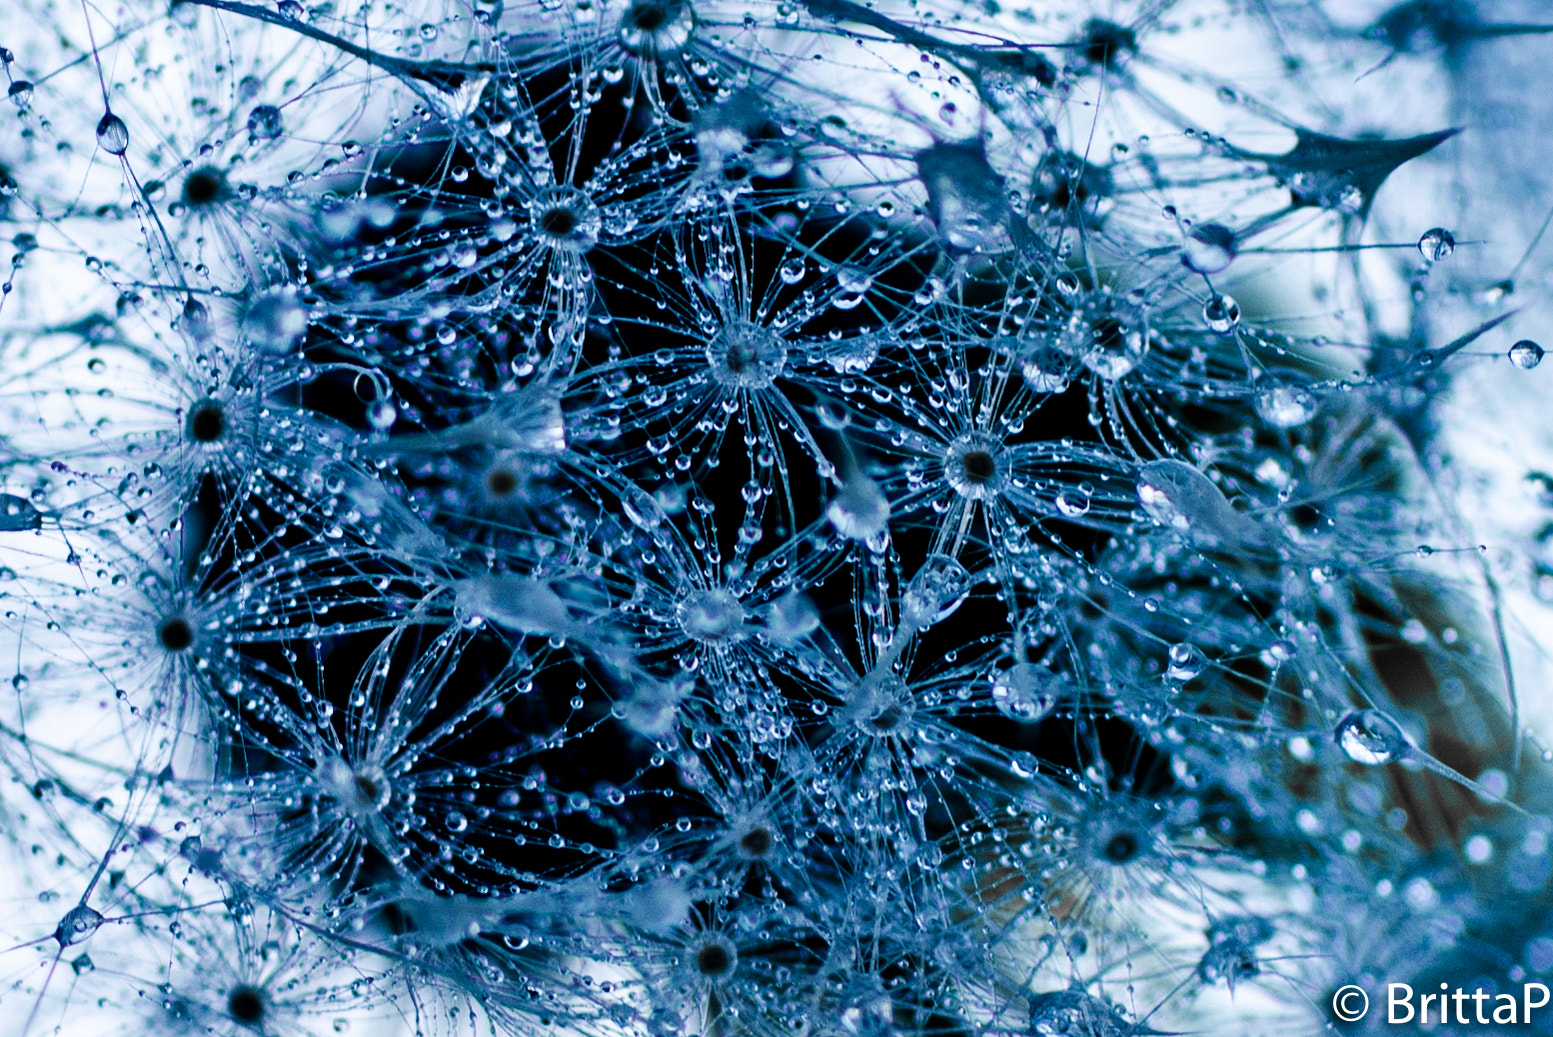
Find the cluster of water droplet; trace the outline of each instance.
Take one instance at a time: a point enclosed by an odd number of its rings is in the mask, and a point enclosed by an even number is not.
[[[1472,552],[1418,547],[1453,536],[1416,416],[1453,369],[1504,332],[1501,311],[1443,347],[1382,325],[1368,267],[1333,272],[1319,258],[1374,256],[1420,320],[1471,249],[1443,227],[1380,242],[1368,220],[1391,173],[1447,144],[1450,131],[1391,139],[1335,137],[1300,61],[1276,58],[1289,11],[1195,2],[1197,30],[1236,33],[1268,55],[1266,100],[1151,54],[1181,29],[1144,3],[1127,15],[1074,2],[1033,21],[965,3],[930,16],[909,3],[481,0],[396,7],[137,1],[17,35],[2,51],[14,115],[0,132],[0,221],[14,226],[0,309],[0,587],[14,692],[0,711],[7,1011],[24,1032],[316,1032],[859,1035],[1299,1032],[1319,1026],[1325,990],[1362,974],[1403,982],[1482,954],[1494,983],[1553,967],[1533,910],[1496,901],[1496,883],[1548,903],[1547,761],[1523,738],[1493,577]],[[1351,73],[1386,40],[1357,31],[1341,51]],[[1499,348],[1528,373],[1544,350],[1524,339]]]

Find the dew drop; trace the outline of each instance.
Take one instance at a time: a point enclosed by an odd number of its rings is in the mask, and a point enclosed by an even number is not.
[[[1190,643],[1183,642],[1171,645],[1168,652],[1168,663],[1165,676],[1168,681],[1176,683],[1185,683],[1198,677],[1207,667],[1208,659],[1201,649]]]
[[[1237,301],[1231,296],[1216,293],[1204,304],[1202,313],[1205,322],[1210,329],[1221,334],[1228,334],[1238,326],[1241,318],[1241,311]]]
[[[1255,406],[1259,415],[1270,424],[1279,428],[1292,428],[1306,423],[1314,415],[1317,405],[1316,396],[1303,386],[1281,384],[1267,387],[1258,391],[1255,398]]]
[[[1182,248],[1181,259],[1183,265],[1194,272],[1202,274],[1217,274],[1230,266],[1236,256],[1237,244],[1235,233],[1223,224],[1209,223],[1193,227]]]
[[[1334,736],[1337,743],[1352,761],[1371,766],[1391,762],[1404,756],[1409,748],[1406,737],[1394,721],[1378,710],[1368,709],[1348,713],[1336,726]]]
[[[1022,722],[1031,722],[1039,720],[1051,712],[1061,697],[1063,686],[1062,679],[1040,664],[1023,662],[993,676],[991,694],[994,704],[1000,712],[1011,719]]]
[[[1509,349],[1508,356],[1511,362],[1517,367],[1524,370],[1529,370],[1538,366],[1543,359],[1545,351],[1539,344],[1531,340],[1522,340],[1517,342]]]
[[[284,130],[281,112],[277,107],[270,105],[258,105],[251,110],[247,122],[247,128],[251,136],[257,140],[272,140],[280,136]]]
[[[101,118],[96,129],[96,137],[101,148],[110,154],[122,156],[127,151],[129,144],[129,136],[126,124],[117,116],[110,111]]]
[[[1424,260],[1431,263],[1445,259],[1454,252],[1456,242],[1452,233],[1444,228],[1437,227],[1429,229],[1418,239],[1417,248]]]

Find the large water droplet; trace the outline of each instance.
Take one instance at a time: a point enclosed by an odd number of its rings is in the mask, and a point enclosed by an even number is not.
[[[1256,411],[1266,422],[1279,428],[1291,428],[1304,424],[1314,415],[1317,405],[1316,396],[1303,386],[1283,384],[1275,384],[1259,390],[1255,398]]]
[[[1023,662],[993,676],[991,693],[993,701],[1000,712],[1016,721],[1031,722],[1038,720],[1050,713],[1062,696],[1065,686],[1061,678],[1045,667],[1034,663]]]
[[[1542,361],[1545,354],[1542,346],[1531,340],[1522,340],[1515,343],[1509,350],[1508,356],[1510,360],[1516,367],[1527,370],[1537,367]]]
[[[96,129],[96,135],[100,148],[113,155],[122,155],[127,151],[129,144],[129,134],[124,121],[110,111],[101,118]]]
[[[859,471],[854,471],[846,477],[840,490],[827,508],[826,516],[843,537],[859,540],[873,540],[887,532],[890,515],[890,503],[873,479]]]
[[[68,946],[84,941],[94,934],[104,921],[104,915],[83,904],[74,908],[65,914],[57,926],[54,936],[61,946]]]
[[[971,583],[970,574],[954,559],[942,553],[929,556],[910,582],[903,596],[903,622],[919,628],[930,626],[941,621],[954,612],[969,594]]]
[[[270,105],[258,105],[251,110],[247,122],[247,128],[251,136],[258,140],[271,140],[280,136],[283,131],[282,114],[277,107]]]
[[[1145,512],[1157,523],[1190,536],[1196,542],[1206,544],[1255,544],[1263,540],[1261,531],[1254,521],[1236,511],[1215,484],[1205,475],[1190,465],[1174,459],[1164,459],[1150,462],[1141,468],[1136,487],[1137,496]]]
[[[1182,250],[1182,262],[1188,269],[1201,274],[1216,274],[1229,267],[1236,255],[1237,245],[1235,234],[1229,228],[1217,223],[1208,223],[1195,226],[1188,236]]]
[[[713,588],[691,593],[677,606],[677,617],[684,634],[701,643],[725,643],[743,639],[748,633],[745,623],[747,613],[739,599],[726,589]]]
[[[280,289],[266,292],[257,297],[247,310],[243,322],[244,336],[251,345],[267,353],[278,355],[289,353],[308,328],[307,312],[290,289]]]
[[[1405,735],[1393,720],[1378,710],[1367,709],[1348,713],[1337,725],[1334,732],[1335,740],[1349,758],[1364,765],[1378,765],[1398,760],[1408,753],[1409,745]]]

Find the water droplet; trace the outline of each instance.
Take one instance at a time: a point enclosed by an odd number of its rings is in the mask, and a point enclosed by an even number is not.
[[[791,285],[796,284],[804,278],[806,270],[806,264],[802,258],[795,258],[785,261],[779,268],[779,277],[786,284]]]
[[[94,934],[104,921],[104,915],[83,904],[72,909],[62,918],[53,936],[61,946],[68,946],[84,941]]]
[[[43,516],[28,498],[8,494],[0,494],[0,532],[33,531],[41,528]]]
[[[623,13],[617,31],[617,38],[623,50],[632,55],[666,57],[678,53],[690,40],[696,27],[695,15],[689,0],[634,0]]]
[[[826,516],[841,536],[857,540],[875,540],[887,532],[891,505],[874,480],[856,469],[846,477],[839,492],[827,507]]]
[[[682,630],[689,638],[704,643],[723,643],[742,640],[749,632],[745,625],[747,612],[740,600],[726,589],[712,588],[691,593],[677,606],[677,617]]]
[[[1304,424],[1314,415],[1317,405],[1316,397],[1305,386],[1277,384],[1258,390],[1255,399],[1255,406],[1259,415],[1270,424],[1279,428],[1291,428]]]
[[[372,428],[381,431],[390,428],[396,420],[398,415],[397,408],[390,399],[381,399],[370,404],[367,409],[367,419]]]
[[[1208,666],[1208,659],[1201,649],[1190,643],[1183,642],[1172,645],[1168,652],[1168,663],[1165,676],[1169,682],[1184,683],[1197,678]]]
[[[1174,459],[1162,459],[1143,465],[1136,486],[1138,500],[1149,517],[1159,524],[1188,535],[1198,543],[1255,544],[1262,540],[1261,529],[1250,518],[1235,511],[1218,487],[1205,475],[1190,465]]]
[[[19,80],[12,83],[8,90],[8,98],[19,108],[26,108],[31,102],[34,92],[33,83],[23,80]]]
[[[1409,744],[1404,734],[1392,719],[1377,710],[1367,709],[1348,713],[1337,725],[1334,732],[1335,740],[1349,758],[1356,762],[1367,765],[1379,765],[1399,759],[1408,753]]]
[[[437,26],[430,24],[422,24],[419,28],[418,32],[421,39],[427,41],[435,41],[438,37],[439,31]]]
[[[1230,266],[1237,254],[1237,241],[1234,232],[1222,224],[1206,223],[1194,227],[1188,235],[1181,253],[1181,263],[1194,272],[1202,274],[1217,274]]]
[[[1080,990],[1066,990],[1033,995],[1029,998],[1030,1012],[1030,1028],[1034,1037],[1123,1037],[1134,1032],[1134,1028],[1106,1003]]]
[[[306,9],[296,0],[282,0],[278,5],[278,10],[282,17],[292,21],[302,21],[306,15]]]
[[[1062,696],[1065,686],[1062,679],[1044,666],[1022,661],[1006,671],[994,674],[991,693],[994,704],[1003,714],[1016,721],[1031,722],[1038,720],[1050,713]]]
[[[127,127],[124,121],[110,111],[100,119],[96,129],[96,136],[100,147],[110,154],[122,156],[127,150],[129,145],[129,136]]]
[[[468,827],[468,819],[464,814],[458,811],[449,811],[445,818],[445,825],[451,831],[456,833],[465,831]]]
[[[282,114],[277,107],[270,105],[258,105],[251,110],[247,122],[247,128],[251,136],[257,140],[271,140],[280,136],[283,131]]]
[[[904,594],[902,603],[903,623],[922,628],[938,623],[954,612],[968,595],[971,587],[970,574],[954,559],[942,553],[929,556],[910,582]]]
[[[243,332],[248,342],[260,350],[277,355],[289,353],[308,328],[307,312],[291,290],[281,289],[262,293],[248,308],[243,321]]]
[[[1216,293],[1204,304],[1202,313],[1205,322],[1211,330],[1221,334],[1228,334],[1238,326],[1241,318],[1241,310],[1236,300],[1230,296]]]
[[[859,294],[866,293],[873,284],[873,276],[860,268],[843,265],[837,269],[836,275],[838,283],[843,290],[850,293]]]
[[[1508,353],[1509,360],[1517,367],[1524,370],[1529,370],[1538,366],[1544,357],[1544,350],[1537,342],[1530,340],[1521,340],[1512,345]]]
[[[1083,516],[1089,512],[1092,504],[1092,490],[1087,483],[1077,487],[1064,488],[1055,499],[1055,505],[1059,513],[1066,517],[1074,518]]]
[[[1431,263],[1448,258],[1454,251],[1456,242],[1452,233],[1444,228],[1436,227],[1425,232],[1418,241],[1417,247],[1424,260]]]

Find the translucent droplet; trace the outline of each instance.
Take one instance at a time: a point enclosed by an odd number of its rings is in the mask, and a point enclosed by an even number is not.
[[[8,494],[0,494],[0,532],[31,531],[41,528],[43,516],[28,498]]]
[[[446,827],[451,831],[456,833],[465,831],[468,827],[468,820],[466,816],[458,811],[451,811],[446,815],[445,822]]]
[[[1145,512],[1157,523],[1190,536],[1195,542],[1211,544],[1254,544],[1262,539],[1261,531],[1254,521],[1236,511],[1211,479],[1189,464],[1173,459],[1162,459],[1143,465],[1136,486],[1137,497]]]
[[[302,4],[294,0],[282,0],[278,5],[278,10],[282,17],[292,21],[300,21],[305,17],[306,12]]]
[[[806,264],[802,258],[793,258],[782,263],[779,268],[779,277],[786,284],[791,285],[796,284],[804,278],[806,271]]]
[[[127,151],[129,144],[129,136],[126,124],[117,116],[110,111],[101,118],[96,129],[96,136],[100,147],[110,154],[122,156]]]
[[[1241,311],[1237,301],[1231,296],[1216,293],[1205,302],[1202,313],[1205,322],[1210,329],[1221,334],[1228,334],[1238,326],[1241,318]]]
[[[1538,366],[1545,355],[1544,350],[1539,344],[1531,340],[1522,340],[1517,342],[1509,349],[1508,356],[1511,362],[1517,367],[1524,370],[1529,370]]]
[[[1079,990],[1066,990],[1032,995],[1029,999],[1030,1009],[1030,1031],[1036,1037],[1123,1037],[1134,1032],[1134,1027],[1103,1001]]]
[[[929,214],[944,241],[953,249],[972,251],[992,249],[1007,239],[1009,223],[1008,193],[1004,181],[990,165],[979,137],[966,141],[937,143],[916,155],[918,175],[927,189]]]
[[[836,275],[838,283],[842,289],[850,293],[859,294],[866,293],[873,284],[873,276],[860,268],[849,266],[842,266],[837,269]]]
[[[629,54],[651,56],[670,56],[680,51],[690,41],[696,26],[694,11],[688,0],[635,0],[622,15],[617,32],[617,37],[622,48]]]
[[[1026,383],[1032,391],[1043,393],[1056,393],[1064,391],[1069,384],[1074,363],[1068,355],[1051,345],[1043,345],[1035,349],[1021,360],[1020,369]]]
[[[943,620],[955,611],[968,595],[971,587],[970,574],[954,559],[942,553],[929,556],[910,582],[903,596],[902,608],[903,622],[919,628],[930,626]]]
[[[1061,678],[1045,667],[1034,663],[1022,662],[1005,671],[994,674],[991,693],[994,704],[1003,714],[1016,721],[1031,722],[1038,720],[1050,713],[1062,696],[1065,686]]]
[[[1348,713],[1336,726],[1333,737],[1348,757],[1356,762],[1367,765],[1379,765],[1402,758],[1408,752],[1409,744],[1404,734],[1393,720],[1378,710],[1368,709]]]
[[[1066,517],[1074,518],[1083,516],[1088,513],[1092,505],[1092,489],[1088,488],[1088,483],[1077,487],[1064,488],[1055,499],[1055,505],[1059,513]]]
[[[1425,260],[1432,263],[1449,257],[1453,252],[1456,244],[1453,234],[1444,228],[1436,227],[1428,230],[1420,237],[1417,246],[1420,253]]]
[[[58,924],[54,937],[62,947],[82,942],[94,934],[104,921],[104,916],[92,908],[82,904],[67,912]]]
[[[270,354],[280,355],[289,353],[306,331],[308,324],[307,312],[290,289],[268,291],[255,299],[246,312],[243,322],[244,336],[251,345]]]
[[[826,515],[841,536],[857,540],[874,540],[887,532],[890,515],[890,503],[873,479],[859,471],[854,471],[846,477],[840,490],[827,508]]]
[[[8,90],[8,98],[19,108],[26,108],[31,102],[34,92],[33,83],[23,80],[19,80],[12,83]]]
[[[677,617],[682,630],[689,638],[704,643],[725,643],[743,639],[749,632],[745,625],[747,612],[740,600],[726,589],[712,588],[691,593],[677,606]]]
[[[1316,397],[1305,386],[1278,384],[1258,390],[1255,399],[1255,406],[1259,415],[1270,424],[1279,428],[1291,428],[1304,424],[1314,415],[1317,405]]]
[[[258,105],[251,110],[247,122],[247,128],[251,136],[258,140],[271,140],[280,136],[283,131],[282,114],[277,107],[270,105]]]
[[[420,25],[418,32],[421,39],[429,42],[437,39],[439,34],[438,26],[429,23]]]
[[[398,412],[396,407],[390,399],[381,399],[370,404],[367,409],[367,420],[373,429],[381,431],[390,428],[397,419]]]
[[[1168,663],[1165,676],[1169,682],[1184,683],[1197,678],[1208,666],[1208,659],[1201,649],[1190,643],[1183,642],[1172,645],[1168,652]]]
[[[1181,257],[1182,262],[1188,269],[1201,274],[1217,274],[1230,266],[1237,254],[1237,243],[1235,233],[1225,226],[1214,222],[1196,226],[1191,230],[1183,246]]]

